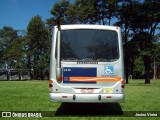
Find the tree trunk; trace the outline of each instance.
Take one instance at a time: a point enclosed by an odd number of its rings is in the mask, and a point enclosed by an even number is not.
[[[40,71],[40,76],[41,80],[44,80],[44,75],[42,69]]]
[[[127,23],[125,23],[125,37],[124,35],[125,43],[124,47],[125,53],[125,60],[124,58],[125,66],[125,72],[126,80],[126,84],[128,84],[128,58],[127,45],[127,40],[128,42],[127,37]]]
[[[126,80],[126,84],[128,84],[128,55],[126,53],[125,58],[125,70]]]
[[[7,80],[10,80],[10,72],[7,68]]]
[[[38,76],[38,71],[36,70],[34,70],[34,80],[38,80],[39,74]]]
[[[150,63],[150,58],[146,57],[144,59],[145,73],[145,84],[150,84],[150,69],[151,69],[150,65],[151,61]]]
[[[29,70],[30,78],[30,80],[33,80],[34,76],[33,78],[33,73],[31,67]]]
[[[19,80],[21,80],[21,71],[19,69],[18,72]]]

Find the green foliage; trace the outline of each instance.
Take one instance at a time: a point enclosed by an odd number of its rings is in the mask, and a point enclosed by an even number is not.
[[[68,0],[63,0],[54,4],[52,10],[51,8],[50,13],[54,16],[49,19],[47,19],[47,22],[50,26],[55,25],[56,25],[59,20],[61,23],[62,24],[67,24],[67,13],[66,15],[67,11],[67,7],[68,8],[70,4]]]
[[[133,77],[136,78],[143,78],[144,76],[144,69],[145,71],[143,61],[141,57],[138,58],[137,57],[134,61],[133,66],[134,64],[133,73]]]
[[[155,54],[159,54],[155,51],[157,51],[157,45],[153,42],[155,42],[155,38],[154,38],[157,27],[160,22],[157,18],[157,15],[158,17],[160,10],[157,8],[160,7],[160,3],[153,2],[149,2],[145,1],[144,2],[134,1],[126,1],[121,5],[119,7],[118,12],[117,14],[119,19],[118,24],[121,25],[124,31],[125,51],[125,56],[127,56],[125,59],[125,61],[131,61],[135,63],[137,62],[137,59],[134,58],[142,58],[144,66],[145,72],[144,70],[145,83],[150,83],[150,75],[151,65],[153,60],[152,60],[155,56]],[[129,48],[127,47],[129,42],[132,42],[132,44],[137,46],[138,47],[134,47],[132,46],[134,52],[131,53],[135,55],[129,55],[129,53],[127,53]],[[131,71],[135,71],[138,69],[134,69],[137,67],[133,67],[132,66],[133,70],[129,70]],[[126,39],[130,37],[131,39],[132,40],[128,42],[128,39]],[[126,68],[130,67],[127,64],[126,63]],[[132,36],[127,36],[130,34],[132,34]],[[133,64],[129,63],[134,66],[136,64]]]
[[[15,67],[13,68],[22,68],[23,66],[22,67],[22,62],[21,61],[24,55],[24,53],[22,49],[23,45],[23,38],[18,38],[13,41],[15,42],[12,42],[9,52],[6,54],[6,58],[8,58],[8,61],[12,61],[12,62],[13,65],[11,65]]]
[[[97,6],[96,0],[84,0],[82,1],[78,0],[74,2],[76,3],[75,4],[77,8],[77,13],[78,19],[80,23],[87,23],[94,24],[98,21],[96,20],[98,13],[97,15],[97,11],[96,4]]]
[[[4,28],[0,30],[0,56],[1,54],[0,66],[1,68],[5,68],[5,64],[7,64],[8,68],[19,69],[34,69],[35,77],[37,79],[43,79],[47,77],[48,79],[49,75],[49,70],[50,42],[50,34],[47,27],[45,25],[40,16],[36,16],[32,18],[27,28],[27,35],[22,36],[18,36],[18,32],[20,31],[15,30],[11,27],[4,27]]]
[[[18,59],[21,55],[19,54],[19,50],[17,49],[21,49],[21,46],[17,46],[16,42],[17,42],[18,39],[19,41],[17,31],[15,30],[11,27],[4,26],[6,27],[2,27],[4,28],[0,30],[0,53],[1,57],[0,61],[1,65],[0,66],[4,68],[5,63],[7,63],[8,64],[10,68],[14,67],[17,62],[19,62],[19,59]],[[16,48],[17,47],[19,48]]]
[[[27,33],[28,45],[27,43],[28,49],[28,58],[30,62],[30,67],[33,67],[34,73],[35,80],[36,79],[44,79],[46,76],[46,71],[48,71],[49,67],[49,45],[50,47],[49,41],[50,41],[48,37],[48,33],[44,23],[41,18],[40,16],[34,16],[29,23],[29,24],[27,28]]]
[[[0,67],[4,69],[6,62],[8,65],[8,67],[13,68],[23,69],[25,68],[30,69],[34,69],[35,79],[43,79],[49,75],[50,46],[51,34],[51,28],[58,23],[65,24],[97,24],[110,25],[112,23],[121,27],[122,29],[124,45],[125,57],[125,66],[126,76],[129,76],[126,74],[131,74],[138,78],[143,76],[147,80],[149,80],[150,69],[152,69],[153,59],[155,59],[157,63],[160,63],[160,31],[160,2],[152,1],[152,2],[147,0],[143,1],[135,0],[87,0],[74,0],[74,2],[70,2],[69,0],[61,0],[54,4],[50,11],[52,17],[47,19],[45,24],[42,20],[40,16],[34,16],[30,21],[27,27],[27,34],[25,35],[19,36],[18,31],[13,29],[12,27],[3,27],[0,31],[0,57],[1,55],[0,63]],[[143,70],[143,75],[141,74]]]
[[[90,24],[104,24],[104,25],[108,24],[110,25],[111,20],[114,16],[116,11],[115,11],[117,7],[119,1],[107,2],[109,1],[99,0],[75,0],[75,2],[73,3],[71,3],[67,0],[62,0],[59,2],[55,3],[53,7],[50,12],[53,16],[47,20],[47,24],[51,25],[49,26],[56,25],[60,20],[61,24],[75,24],[79,23]]]

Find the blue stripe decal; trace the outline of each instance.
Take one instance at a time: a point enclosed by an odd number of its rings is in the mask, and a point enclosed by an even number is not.
[[[73,82],[75,81],[70,82],[70,77],[96,77],[97,75],[97,68],[90,68],[82,67],[84,68],[76,67],[64,67],[63,70],[63,83],[69,83],[84,84],[96,84],[95,80],[94,82],[90,81],[85,81],[81,82],[83,81],[77,82],[78,81]]]

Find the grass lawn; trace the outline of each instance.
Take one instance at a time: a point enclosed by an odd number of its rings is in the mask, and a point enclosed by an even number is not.
[[[117,109],[121,109],[123,112],[128,111],[136,111],[139,113],[145,111],[160,111],[160,80],[151,80],[151,84],[144,84],[144,80],[136,80],[130,81],[128,82],[130,83],[125,85],[125,96],[126,94],[125,102],[119,104],[115,103],[107,104],[68,104],[54,103],[49,101],[48,96],[49,91],[48,86],[48,81],[39,81],[33,80],[35,81],[0,81],[0,111],[52,111],[56,114],[56,111],[61,111],[62,109],[66,109],[66,113],[68,109],[75,109],[75,112],[78,108],[79,109],[83,112],[83,110],[95,109],[106,109],[107,110],[102,112],[106,112],[110,110],[116,111]],[[73,114],[62,116],[48,117],[40,118],[43,119],[58,119],[60,120],[65,119],[66,120],[71,119],[89,120],[110,119],[128,119],[126,120],[133,119],[135,120],[140,119],[142,120],[145,119],[151,120],[151,117],[115,117],[114,115],[111,117],[107,115],[103,115],[99,114],[98,110],[97,110],[92,114],[84,113],[84,115],[77,115]],[[160,117],[154,117],[154,119],[159,119]],[[13,118],[16,119],[23,119],[21,118]],[[32,119],[30,118],[22,118],[25,119]],[[33,118],[36,119],[41,119],[39,118]]]

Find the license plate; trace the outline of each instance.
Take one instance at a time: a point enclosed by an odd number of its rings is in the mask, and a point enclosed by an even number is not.
[[[113,93],[113,89],[111,88],[106,88],[102,90],[104,91],[102,92],[107,93]]]
[[[94,91],[94,89],[86,88],[82,88],[81,91],[81,93],[93,93]]]

